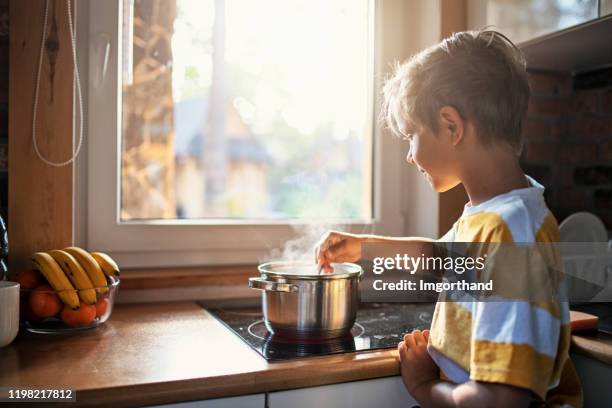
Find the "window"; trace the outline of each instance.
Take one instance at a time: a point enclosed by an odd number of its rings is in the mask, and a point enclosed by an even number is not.
[[[89,83],[87,108],[89,148],[88,163],[87,245],[111,252],[126,266],[164,266],[256,262],[294,235],[293,225],[345,226],[350,231],[401,232],[400,202],[382,202],[382,189],[397,189],[383,177],[392,164],[381,159],[388,149],[395,158],[403,156],[394,144],[375,136],[379,131],[375,118],[377,87],[374,42],[375,0],[117,0],[88,2],[79,16],[85,16],[89,37],[79,40],[81,52],[88,51]]]
[[[371,219],[371,121],[372,91],[369,0],[312,1],[308,0],[123,0],[121,192],[120,220],[233,218],[238,219]]]
[[[470,0],[469,4],[470,14],[470,27],[482,27],[490,24],[500,30],[516,43],[520,43],[594,19],[598,17],[598,0]]]

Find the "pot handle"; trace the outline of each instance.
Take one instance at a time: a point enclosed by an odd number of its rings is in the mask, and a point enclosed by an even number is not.
[[[282,292],[296,292],[298,289],[297,285],[290,284],[286,283],[281,283],[267,280],[261,277],[250,277],[249,280],[249,287],[255,289],[260,290]]]

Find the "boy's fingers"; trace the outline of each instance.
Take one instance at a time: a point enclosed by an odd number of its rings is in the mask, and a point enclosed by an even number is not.
[[[405,360],[406,358],[407,349],[406,345],[404,341],[401,341],[398,345],[398,349],[400,360]]]
[[[430,336],[430,330],[424,330],[423,333],[423,335],[426,341],[428,341]]]
[[[409,333],[405,335],[404,340],[405,343],[408,348],[416,348],[416,343],[413,335]]]
[[[329,261],[325,258],[325,254],[321,253],[317,261],[316,269],[319,274],[325,272],[327,268],[328,266],[329,268]]]
[[[325,256],[328,260],[332,261],[333,260],[334,261],[342,255],[346,248],[346,241],[342,241],[330,247],[325,251]]]
[[[422,332],[420,330],[416,330],[413,332],[413,336],[417,345],[422,346],[426,345],[427,342],[424,337]]]
[[[338,248],[331,248],[326,250],[323,254],[323,268],[326,273],[333,273],[333,268],[330,263],[344,262],[346,261],[344,256]]]
[[[320,239],[315,246],[315,259],[318,264],[324,263],[324,253],[333,242],[333,232],[327,232]]]
[[[317,248],[315,251],[315,261],[318,266],[320,266],[326,263],[327,262],[325,258],[325,253],[321,248]]]

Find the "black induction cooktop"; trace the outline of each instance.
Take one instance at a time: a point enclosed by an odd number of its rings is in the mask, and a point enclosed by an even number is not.
[[[435,304],[431,303],[413,303],[409,304],[393,303],[364,303],[358,311],[356,321],[349,335],[338,339],[303,341],[276,338],[269,333],[264,324],[260,307],[235,309],[207,309],[213,316],[219,320],[267,360],[274,361],[325,355],[390,348],[395,348],[405,333],[409,332],[415,329],[429,329]]]

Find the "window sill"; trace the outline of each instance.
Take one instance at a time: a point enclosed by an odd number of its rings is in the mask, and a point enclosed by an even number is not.
[[[128,269],[122,271],[120,289],[118,293],[117,303],[136,303],[186,301],[194,300],[214,303],[251,304],[256,302],[259,298],[259,292],[248,288],[248,277],[259,276],[255,265],[236,265],[234,266],[213,266],[186,268],[162,268]]]

